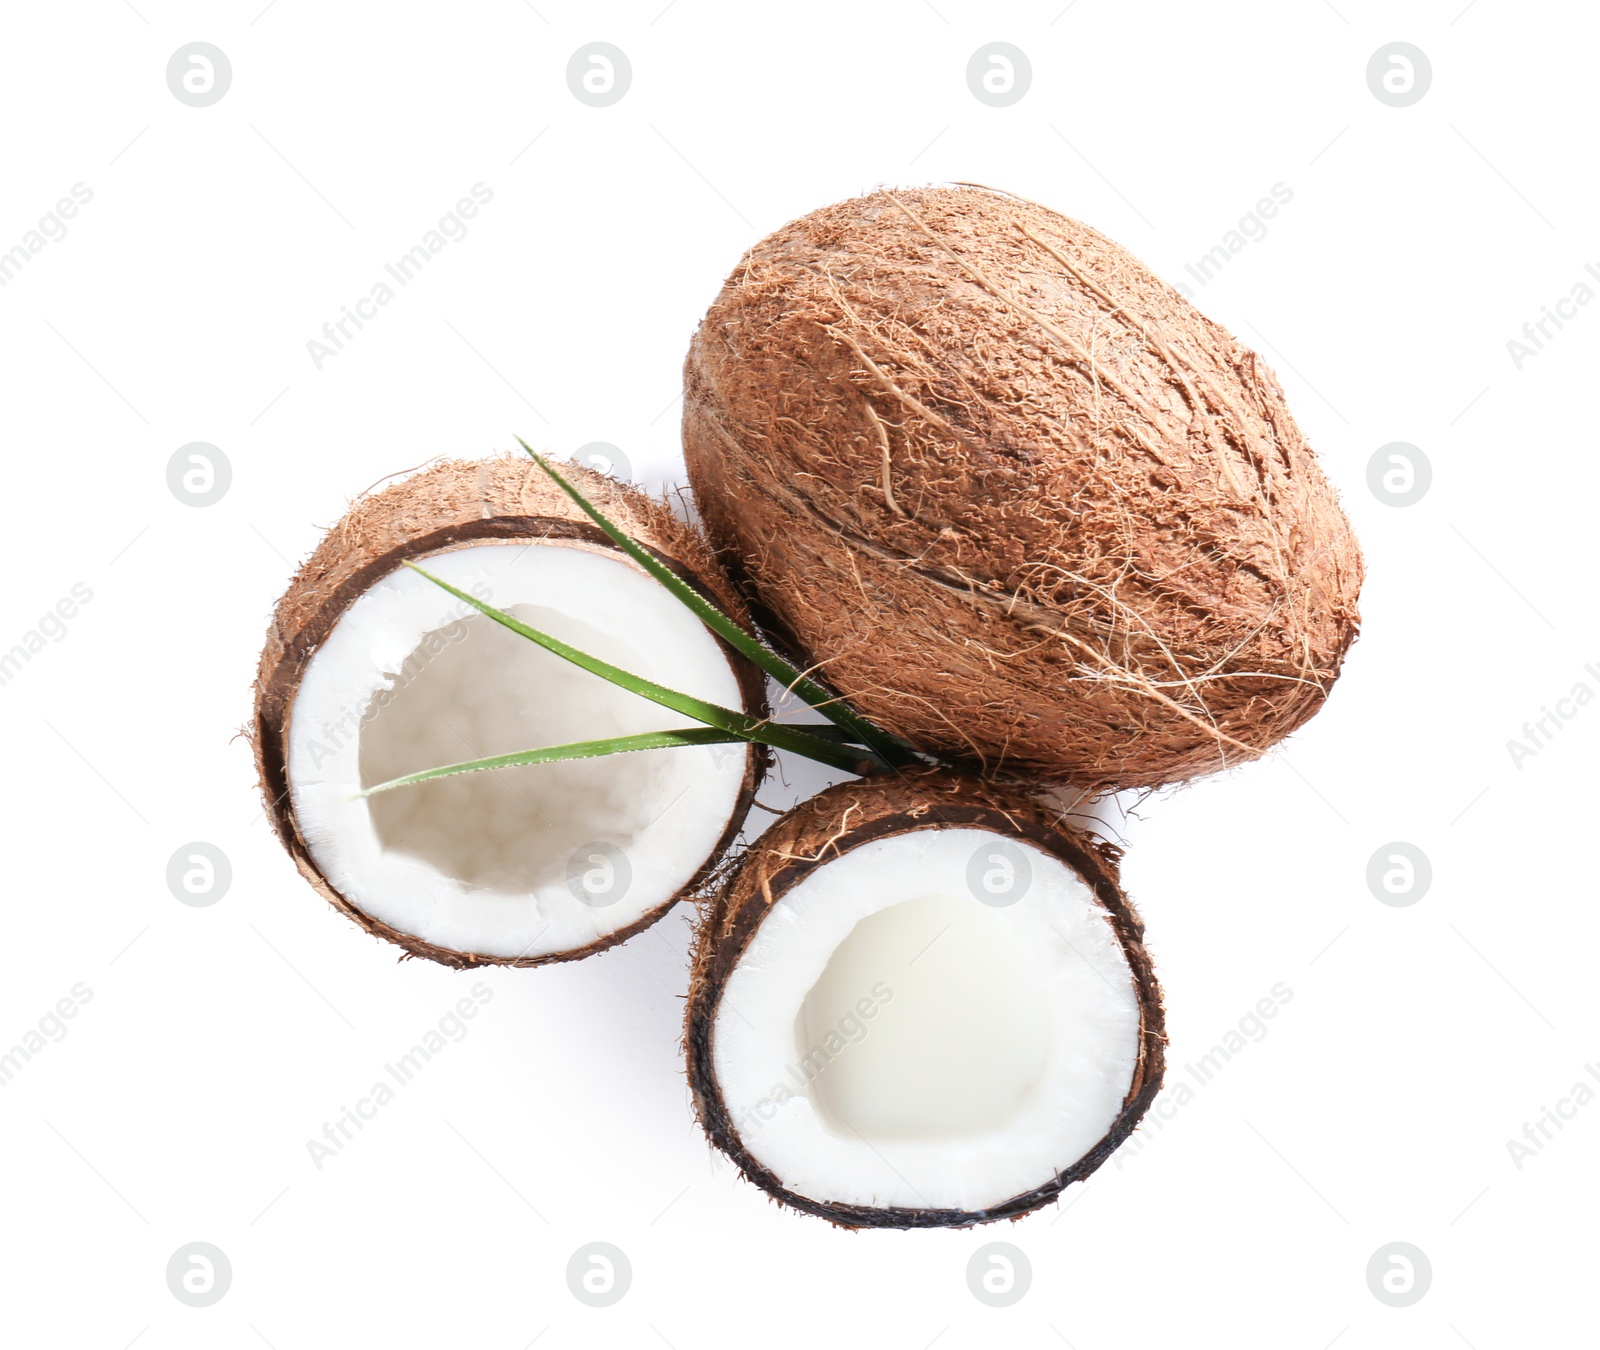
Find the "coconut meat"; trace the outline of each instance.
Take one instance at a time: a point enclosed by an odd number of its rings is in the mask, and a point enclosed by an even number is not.
[[[713,1066],[728,1115],[745,1149],[789,1190],[822,1203],[972,1211],[990,1208],[1048,1182],[1099,1143],[1121,1111],[1138,1061],[1141,1024],[1133,977],[1106,912],[1072,868],[1031,845],[974,828],[927,829],[869,842],[815,868],[776,900],[726,982],[713,1022]],[[971,881],[1021,849],[1030,880],[1019,899],[1003,905],[980,902]]]
[[[516,635],[405,567],[378,581],[351,604],[308,664],[293,703],[288,734],[288,774],[296,819],[314,861],[331,886],[368,916],[444,949],[502,957],[533,957],[581,948],[655,911],[691,879],[719,843],[740,796],[747,758],[743,746],[688,747],[480,772],[356,799],[359,789],[422,769],[520,750],[689,725],[691,720],[620,688]],[[731,707],[743,706],[739,683],[720,645],[695,617],[651,577],[616,552],[568,540],[470,545],[432,556],[419,564],[443,580],[584,651],[673,689]]]

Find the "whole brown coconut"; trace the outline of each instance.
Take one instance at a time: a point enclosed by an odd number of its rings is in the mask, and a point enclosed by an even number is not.
[[[961,1227],[1023,1215],[1057,1199],[1066,1187],[1089,1176],[1127,1139],[1162,1087],[1166,1039],[1161,991],[1144,940],[1144,926],[1119,882],[1117,848],[1068,824],[1024,794],[947,771],[924,769],[837,784],[791,810],[736,860],[702,912],[685,1015],[687,1070],[697,1116],[711,1143],[733,1160],[745,1178],[783,1204],[848,1228]],[[915,1101],[931,1082],[948,1079],[946,1098],[986,1098],[1004,1114],[1004,1098],[950,1036],[950,1023],[977,1023],[977,1060],[1004,1058],[1011,1035],[985,1022],[1008,992],[984,974],[985,930],[1031,907],[1036,928],[1013,930],[1025,953],[1017,983],[1027,983],[1034,961],[1054,988],[1080,979],[1092,994],[1121,1004],[1125,1015],[1113,1035],[1088,1015],[1039,1020],[1072,1064],[1091,1063],[1111,1039],[1121,1043],[1123,1078],[1101,1103],[1098,1123],[1074,1143],[1055,1137],[1076,1103],[1057,1094],[1040,1113],[1049,1143],[1025,1162],[1027,1140],[996,1120],[941,1136],[925,1133],[932,1121],[901,1121],[878,1138],[861,1115],[814,1134],[810,1150],[772,1147],[800,1096],[819,1115],[820,1088],[838,1081],[862,1040],[880,1046],[877,1069],[899,1076],[891,1092]],[[856,965],[848,992],[867,996],[851,1007],[872,1021],[839,1022],[842,1043],[811,1046],[791,1005],[770,996],[791,960],[804,964],[829,904],[885,906],[850,929],[853,913],[833,927],[846,935],[834,957],[871,926],[926,900],[927,859],[943,836],[956,842],[956,868],[933,883],[949,900],[927,935],[915,934],[900,953],[880,947],[871,966]],[[777,1057],[792,1061],[755,1081],[780,1080],[771,1095],[756,1103],[740,1099],[739,1046],[763,1018],[772,1025]],[[999,1160],[1003,1177],[981,1203],[950,1203],[959,1178],[988,1160]],[[1052,905],[1043,879],[1052,866],[1068,877],[1087,923],[1073,930],[1072,903]],[[935,998],[918,1006],[906,984],[941,957],[948,961]],[[983,894],[982,876],[1008,852],[1024,872],[1005,873],[1001,895]],[[865,863],[830,894],[806,886],[830,867]],[[928,1016],[934,1053],[905,1040],[907,1016]],[[1020,1102],[1046,1100],[1048,1078],[1026,1083]],[[962,909],[979,925],[946,937],[951,927],[963,929]],[[853,1165],[868,1167],[868,1185],[851,1176]],[[1024,850],[1034,859],[1031,884],[1025,880]],[[899,1184],[909,1201],[883,1200]],[[890,1049],[873,1039],[899,1034]]]
[[[438,567],[446,554],[491,544],[560,548],[598,554],[645,576],[537,465],[520,458],[445,460],[355,501],[300,568],[277,606],[260,660],[251,734],[267,816],[301,874],[332,905],[367,931],[419,956],[461,969],[486,964],[529,966],[580,958],[609,948],[652,924],[712,871],[735,838],[767,763],[766,750],[755,742],[741,748],[730,768],[740,781],[724,827],[700,867],[633,921],[619,927],[602,922],[622,907],[595,909],[595,931],[573,945],[551,950],[494,953],[437,942],[380,920],[335,885],[319,860],[318,840],[297,811],[291,736],[296,701],[313,660],[355,604],[411,561]],[[581,465],[563,465],[563,472],[609,519],[741,622],[747,614],[697,531],[675,518],[665,504]],[[764,679],[753,665],[713,638],[733,674],[745,712],[766,715]],[[528,817],[516,830],[533,837],[542,823],[526,779],[521,790],[503,783],[514,812],[520,803]],[[365,728],[390,696],[386,690],[350,720]],[[466,743],[441,762],[478,757],[481,752]],[[456,779],[398,791],[427,792],[464,782]],[[678,614],[678,602],[661,589],[662,606]],[[585,762],[600,767],[636,755]],[[613,687],[587,674],[602,695]],[[445,707],[439,717],[448,724],[455,711]],[[408,867],[420,876],[424,865],[414,860]],[[408,773],[437,762],[404,766]],[[482,618],[490,634],[502,632]]]
[[[1096,787],[1144,787],[1188,779],[1258,755],[1320,708],[1357,632],[1362,559],[1344,514],[1265,364],[1124,250],[1087,226],[1017,197],[968,186],[876,192],[811,213],[755,245],[729,277],[694,338],[685,365],[684,441],[689,474],[705,522],[765,624],[871,719],[916,746],[980,769]]]

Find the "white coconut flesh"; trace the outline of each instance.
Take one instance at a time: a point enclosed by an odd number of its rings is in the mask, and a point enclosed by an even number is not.
[[[776,900],[725,984],[713,1025],[713,1067],[728,1114],[744,1146],[788,1190],[821,1203],[972,1211],[988,1209],[1049,1182],[1101,1141],[1123,1108],[1139,1055],[1141,1021],[1134,980],[1107,914],[1074,870],[1037,848],[978,828],[921,830],[867,843],[813,870]],[[1018,848],[1031,875],[1020,897],[1006,906],[980,902],[967,881],[1015,865]]]
[[[693,725],[691,720],[584,671],[480,614],[408,568],[400,568],[371,587],[348,608],[308,664],[292,706],[288,738],[289,782],[298,825],[317,867],[333,888],[370,917],[441,948],[508,959],[577,950],[642,918],[677,894],[715,850],[738,803],[747,762],[743,745],[677,748],[480,772],[357,798],[360,789],[427,768],[538,747]],[[453,585],[582,650],[670,688],[733,708],[742,708],[742,691],[723,651],[702,624],[657,582],[616,553],[574,542],[477,544],[432,556],[421,565]]]

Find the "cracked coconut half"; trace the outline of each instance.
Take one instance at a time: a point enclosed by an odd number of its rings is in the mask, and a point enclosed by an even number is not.
[[[702,923],[686,1015],[687,1065],[698,1114],[710,1138],[752,1182],[785,1204],[847,1227],[959,1227],[1028,1213],[1094,1171],[1129,1134],[1160,1088],[1164,1050],[1162,999],[1142,938],[1142,925],[1118,883],[1115,849],[1059,821],[1028,799],[934,769],[837,785],[790,812],[743,856]]]
[[[300,871],[334,905],[368,931],[445,965],[542,964],[600,952],[652,923],[716,864],[740,828],[766,754],[756,744],[708,744],[480,771],[362,796],[361,792],[405,774],[533,748],[652,732],[675,724],[662,708],[518,636],[406,565],[416,563],[457,590],[629,672],[752,716],[766,716],[762,677],[618,547],[533,462],[503,459],[443,462],[355,503],[300,570],[277,608],[259,670],[253,738],[269,816]],[[733,617],[745,614],[698,535],[660,503],[592,471],[570,467],[572,483],[636,541]]]

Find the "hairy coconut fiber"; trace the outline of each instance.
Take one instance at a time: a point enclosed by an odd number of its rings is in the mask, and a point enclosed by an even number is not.
[[[525,966],[582,958],[621,942],[660,918],[671,902],[584,948],[516,959],[451,951],[398,931],[366,914],[337,892],[319,872],[297,824],[286,769],[290,713],[305,667],[348,607],[375,583],[404,564],[459,547],[503,540],[546,541],[625,555],[536,464],[526,458],[442,461],[382,490],[357,499],[299,569],[275,611],[259,665],[251,736],[267,815],[301,874],[336,908],[370,932],[420,956],[459,968],[491,963]],[[699,533],[676,518],[665,504],[583,466],[562,464],[563,475],[620,528],[741,623],[747,614]],[[741,797],[711,858],[685,891],[701,883],[735,838],[767,764],[765,748],[750,743]],[[753,664],[724,647],[742,687],[744,708],[756,717],[766,715],[765,681]]]
[[[1362,560],[1346,519],[1266,364],[1121,248],[1087,226],[1032,203],[975,186],[877,192],[811,213],[755,245],[731,274],[696,334],[685,365],[684,439],[690,477],[705,523],[767,626],[869,718],[915,745],[978,769],[1097,787],[1149,786],[1184,780],[1255,756],[1305,722],[1322,705],[1357,629]]]
[[[1126,1140],[1160,1090],[1165,1066],[1165,1026],[1162,996],[1144,941],[1144,925],[1119,883],[1117,847],[1065,823],[1030,797],[944,770],[926,769],[836,784],[788,812],[726,870],[701,914],[685,1016],[687,1071],[697,1115],[710,1141],[734,1161],[746,1178],[783,1204],[846,1227],[960,1227],[1023,1215],[1054,1200],[1065,1187],[1090,1175]],[[873,840],[930,828],[978,828],[1027,842],[1064,862],[1081,877],[1106,911],[1131,972],[1140,1008],[1140,1053],[1123,1108],[1100,1143],[1074,1165],[1037,1189],[992,1209],[977,1211],[869,1207],[822,1203],[789,1190],[743,1146],[713,1070],[714,1025],[725,986],[762,921],[783,895],[813,869]]]

